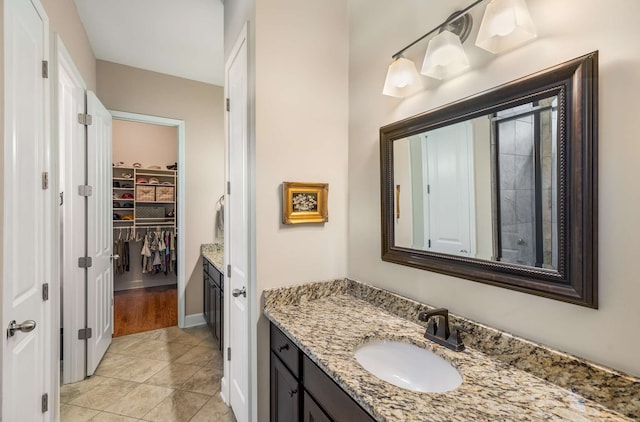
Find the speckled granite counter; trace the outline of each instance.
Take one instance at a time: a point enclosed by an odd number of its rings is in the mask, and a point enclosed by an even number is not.
[[[218,243],[211,244],[201,244],[201,255],[217,268],[220,273],[224,275],[224,249],[222,244]]]
[[[640,380],[598,367],[571,356],[553,351],[527,341],[459,317],[452,316],[453,324],[460,325],[472,331],[464,337],[467,348],[464,352],[453,352],[423,338],[425,328],[417,323],[417,314],[430,307],[351,280],[330,281],[265,291],[265,315],[352,397],[378,421],[505,421],[528,420],[614,421],[631,420],[620,413],[636,419],[640,418]],[[451,363],[463,376],[463,385],[448,393],[418,393],[396,387],[377,378],[362,368],[354,358],[354,350],[360,345],[376,339],[398,340],[411,343],[432,351]]]

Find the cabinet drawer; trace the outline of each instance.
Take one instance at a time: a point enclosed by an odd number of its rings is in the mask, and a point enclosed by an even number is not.
[[[327,375],[314,363],[304,354],[303,361],[304,387],[320,406],[324,409],[331,419],[337,422],[374,422],[375,420],[363,409]]]
[[[271,348],[276,356],[278,356],[296,378],[299,378],[300,372],[300,353],[298,348],[275,326],[271,324],[270,342]]]

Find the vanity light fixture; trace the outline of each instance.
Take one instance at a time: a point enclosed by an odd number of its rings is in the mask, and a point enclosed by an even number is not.
[[[399,55],[389,66],[382,94],[397,97],[404,97],[413,94],[422,88],[420,77],[416,69],[414,62]]]
[[[537,36],[536,30],[528,10],[525,0],[492,0],[487,6],[485,12],[476,41],[477,46],[495,54],[511,49],[533,39]]]
[[[462,46],[471,31],[472,19],[467,12],[485,0],[477,0],[464,9],[451,15],[442,23],[394,54],[393,61],[389,66],[383,90],[384,96],[405,97],[422,89],[422,82],[412,61],[403,57],[404,52],[433,33],[440,33],[430,40],[427,49],[421,70],[421,74],[437,79],[445,79],[459,74],[470,67],[469,62]],[[536,37],[536,31],[524,0],[491,0],[487,6],[475,45],[495,54],[515,47]]]

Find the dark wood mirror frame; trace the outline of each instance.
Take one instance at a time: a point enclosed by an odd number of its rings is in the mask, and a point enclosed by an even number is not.
[[[463,278],[597,309],[597,131],[598,51],[439,108],[385,126],[380,129],[381,175],[382,260]],[[394,228],[393,141],[427,131],[554,95],[558,97],[557,147],[558,151],[558,271],[501,262],[456,256],[396,246]]]

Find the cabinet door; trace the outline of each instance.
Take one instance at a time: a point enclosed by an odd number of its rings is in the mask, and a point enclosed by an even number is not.
[[[221,286],[218,290],[219,294],[218,315],[218,322],[220,335],[219,340],[219,350],[223,350],[224,334],[224,314],[223,310],[224,298],[224,291]]]
[[[203,272],[203,288],[204,304],[204,308],[203,312],[207,325],[211,326],[211,296],[209,278],[206,272]]]
[[[308,393],[305,390],[304,394],[303,405],[303,415],[302,422],[332,422],[331,420],[324,412]]]
[[[213,331],[214,336],[218,337],[218,333],[217,333],[215,325],[216,321],[215,320],[218,309],[217,308],[218,304],[216,298],[217,290],[217,286],[210,280],[209,288],[210,300],[210,309],[209,324]]]
[[[215,309],[212,316],[214,321],[213,324],[214,334],[220,343],[222,339],[221,324],[221,300],[220,289],[218,286],[214,286],[213,293],[213,299]]]
[[[270,422],[298,422],[300,419],[300,402],[301,386],[289,371],[273,352],[271,352],[271,380],[270,397],[271,401],[270,406]]]

